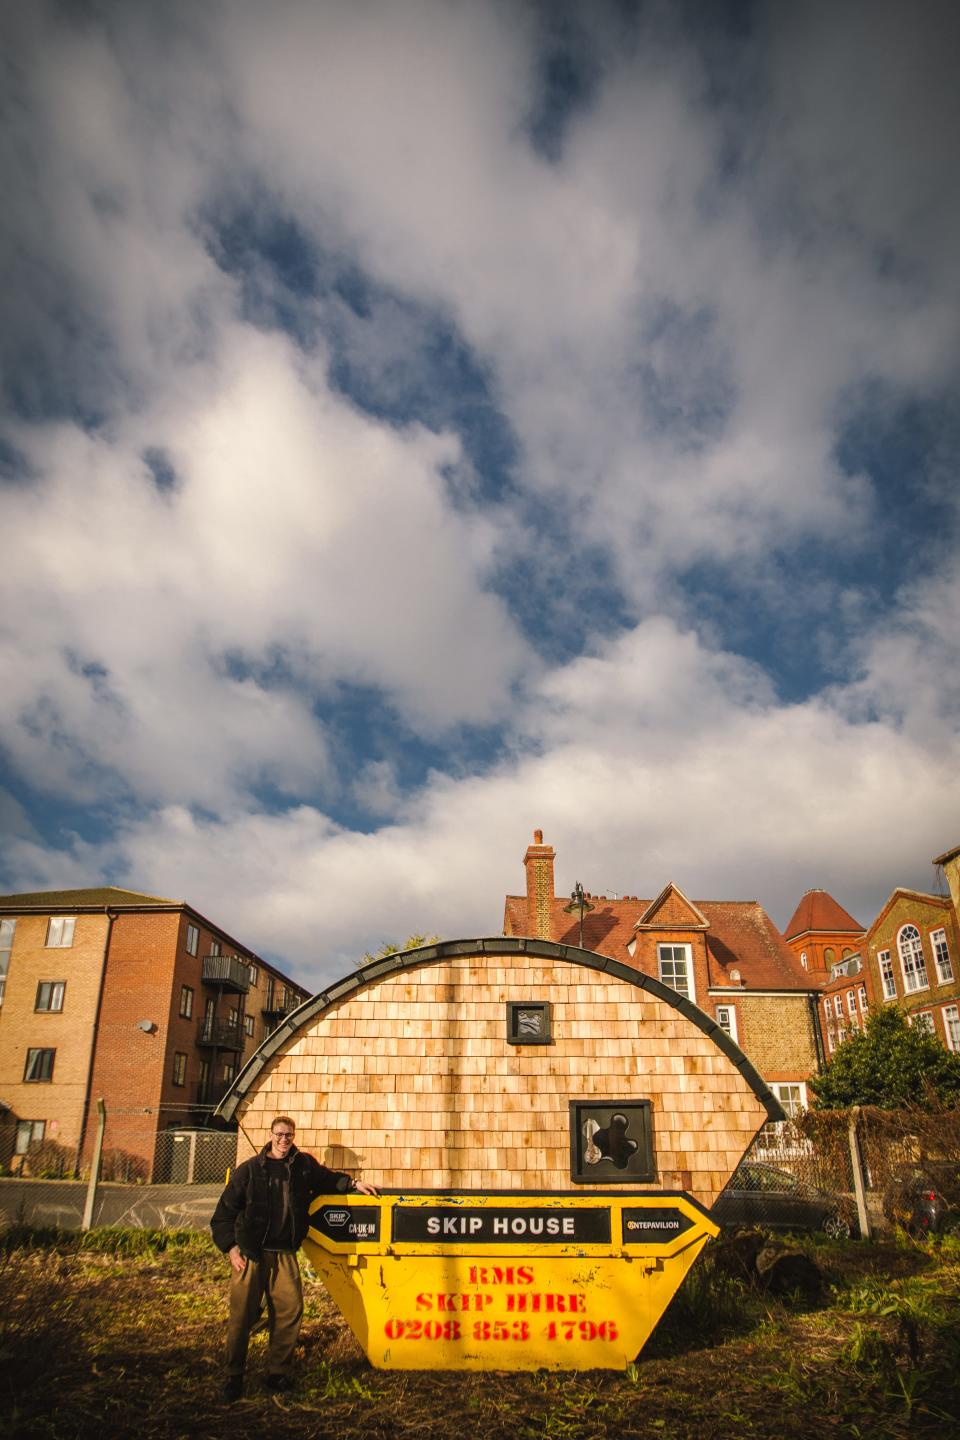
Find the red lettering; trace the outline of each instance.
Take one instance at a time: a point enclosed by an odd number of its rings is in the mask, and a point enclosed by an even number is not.
[[[428,1310],[432,1309],[432,1299],[430,1295],[426,1293],[419,1293],[416,1298],[416,1308],[419,1310]]]

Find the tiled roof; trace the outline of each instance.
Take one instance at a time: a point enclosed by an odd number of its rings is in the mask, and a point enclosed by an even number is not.
[[[738,969],[744,988],[801,990],[818,989],[810,980],[760,904],[755,901],[692,901],[710,925],[705,933],[710,985],[736,985],[729,972]],[[594,910],[583,917],[583,947],[631,964],[627,945],[635,936],[636,923],[653,902],[633,897],[614,900],[591,896]],[[565,897],[555,897],[551,903],[551,940],[574,945],[579,945],[579,917],[564,913]],[[504,931],[524,935],[527,923],[526,896],[506,896]]]
[[[92,888],[72,889],[0,895],[0,909],[56,909],[94,907],[136,907],[142,905],[168,905],[179,906],[185,902],[145,894],[117,887],[106,886]]]
[[[783,933],[786,939],[808,932],[849,932],[861,934],[865,928],[857,921],[827,892],[821,889],[811,889],[804,894]]]

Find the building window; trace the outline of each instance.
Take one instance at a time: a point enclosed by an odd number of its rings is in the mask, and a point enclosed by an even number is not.
[[[731,1005],[718,1005],[715,1012],[717,1025],[723,1030],[735,1041],[737,1040],[737,1032],[735,1008]]]
[[[806,1107],[806,1089],[803,1083],[772,1083],[770,1087],[779,1100],[788,1118],[792,1119],[797,1117]]]
[[[181,1087],[185,1085],[186,1079],[187,1055],[182,1052],[175,1052],[173,1057],[172,1082],[174,1086]]]
[[[51,917],[48,922],[47,934],[45,943],[48,948],[66,948],[71,947],[73,943],[75,924],[75,917]]]
[[[15,1141],[15,1154],[24,1155],[28,1153],[32,1145],[38,1145],[43,1142],[45,1135],[45,1120],[22,1120],[17,1122]]]
[[[28,1048],[24,1073],[24,1082],[52,1082],[56,1050],[43,1048]]]
[[[832,1009],[830,997],[824,999],[824,1008],[825,1014],[828,1020],[832,1017]]]
[[[865,986],[861,985],[858,991],[859,1005],[861,1012],[865,1015],[868,1010],[868,1003],[867,994]]]
[[[827,1030],[827,1044],[828,1052],[832,1054],[835,1050],[836,1046],[836,1040],[834,1028],[830,1026]]]
[[[835,949],[832,947],[826,947],[823,955],[825,967],[829,967],[835,962],[836,956]]]
[[[916,1013],[910,1017],[910,1022],[918,1031],[932,1036],[935,1035],[935,1025],[933,1016],[930,1011]]]
[[[921,938],[918,929],[913,925],[907,925],[902,928],[898,937],[898,948],[906,993],[911,993],[928,987],[928,980]]]
[[[251,964],[248,966],[249,976],[249,982],[251,987],[255,987],[258,983],[259,973],[258,968],[256,964]]]
[[[221,946],[218,939],[213,938],[210,942],[209,954],[212,956],[219,956],[221,953]]]
[[[248,1037],[252,1037],[254,1033],[254,1017],[248,1014],[244,1018],[244,1026],[245,1032]]]
[[[941,984],[952,982],[954,978],[952,963],[947,943],[946,933],[943,928],[933,932],[930,937],[938,979]]]
[[[942,1015],[945,1035],[948,1048],[953,1051],[960,1051],[960,1009],[957,1005],[943,1006]]]
[[[188,1019],[192,1017],[194,1000],[194,988],[182,984],[181,991],[179,1012],[181,1017]]]
[[[842,1019],[843,1015],[843,1009],[842,996],[838,993],[834,998],[834,1012],[837,1019]]]
[[[200,1069],[199,1080],[201,1091],[205,1091],[207,1085],[209,1080],[210,1070],[209,1061],[203,1059],[200,1063]]]
[[[231,1084],[235,1076],[236,1070],[235,1064],[231,1062],[226,1062],[223,1067],[223,1080]]]
[[[800,962],[802,966],[805,970],[808,969],[808,956],[806,951],[802,951],[800,954]]]
[[[240,1010],[236,1007],[231,1007],[228,1012],[228,1023],[230,1027],[235,1028],[240,1024]]]
[[[0,919],[0,1005],[2,1005],[6,978],[15,933],[16,919]]]
[[[198,952],[199,938],[199,932],[198,927],[188,922],[186,929],[186,949],[189,954],[196,956]]]
[[[891,1000],[896,998],[897,994],[893,962],[889,951],[881,951],[878,955],[878,962],[880,971],[883,996],[884,1000]]]
[[[857,1014],[856,993],[852,990],[847,992],[847,1008],[850,1016],[856,1018]]]
[[[658,954],[659,977],[661,981],[692,1001],[695,1000],[689,944],[672,945],[662,944],[657,946]]]
[[[38,982],[35,1006],[35,1010],[45,1012],[61,1012],[63,1008],[66,981]]]

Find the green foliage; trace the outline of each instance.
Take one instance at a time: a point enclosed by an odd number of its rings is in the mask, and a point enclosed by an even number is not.
[[[886,1006],[871,1013],[865,1031],[856,1033],[842,1043],[822,1074],[807,1081],[815,1096],[815,1109],[842,1109],[857,1105],[870,1105],[886,1109],[917,1105],[928,1109],[940,1104],[960,1104],[960,1054],[946,1050],[936,1038],[909,1024],[896,1006]]]
[[[442,938],[439,934],[428,935],[420,933],[414,933],[407,937],[403,943],[384,942],[379,948],[375,956],[367,952],[358,964],[365,965],[376,959],[381,959],[391,955],[419,948],[423,946],[440,942]]]

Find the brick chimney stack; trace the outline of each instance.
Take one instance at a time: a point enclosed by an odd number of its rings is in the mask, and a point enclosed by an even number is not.
[[[960,846],[956,846],[934,859],[933,864],[942,868],[949,888],[951,899],[960,921]]]
[[[543,845],[543,832],[535,829],[532,845],[528,846],[524,859],[526,876],[527,920],[527,935],[552,940],[551,927],[552,902],[555,896],[554,879],[554,867],[555,853],[552,845]]]

